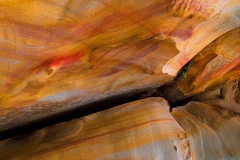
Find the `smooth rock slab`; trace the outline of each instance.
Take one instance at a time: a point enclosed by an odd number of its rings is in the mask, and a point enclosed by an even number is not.
[[[189,149],[189,144],[187,139],[185,133],[170,113],[167,101],[162,98],[148,98],[119,106],[78,119],[77,119],[41,129],[26,135],[5,140],[0,142],[0,159],[70,159],[126,159],[142,159],[146,160],[163,159],[181,160],[190,158]]]
[[[179,107],[173,109],[172,114],[177,121],[182,127],[186,133],[189,140],[190,152],[192,156],[192,159],[201,160],[230,160],[228,159],[235,160],[240,158],[240,154],[239,150],[240,146],[240,114],[235,113],[226,109],[219,107],[197,102],[189,102],[187,105]]]

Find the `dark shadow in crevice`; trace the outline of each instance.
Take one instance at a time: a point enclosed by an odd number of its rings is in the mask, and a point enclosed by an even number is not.
[[[141,99],[145,98],[150,97],[152,92],[151,89],[141,89],[142,90],[139,90],[134,93],[128,94],[129,93],[124,93],[121,95],[112,95],[106,98],[91,102],[80,106],[73,109],[66,110],[59,113],[54,114],[46,116],[36,120],[34,120],[28,123],[22,124],[19,126],[6,130],[0,132],[0,140],[2,140],[13,137],[22,135],[27,134],[35,130],[39,129],[59,123],[66,121],[67,121],[85,116],[101,111],[121,105],[127,103],[135,101]],[[149,90],[151,92],[149,96]],[[146,96],[148,97],[143,97]]]
[[[170,107],[170,112],[172,112],[172,109],[178,107],[183,106],[190,102],[191,100],[192,102],[191,97],[188,98],[182,99],[178,101],[172,102],[170,101],[168,102]]]
[[[131,93],[123,93],[119,95],[112,95],[106,98],[105,98],[98,100],[73,108],[74,109],[65,110],[61,112],[43,117],[39,119],[32,121],[28,123],[22,124],[19,126],[6,130],[0,132],[0,140],[2,140],[13,137],[22,135],[27,134],[38,129],[57,124],[62,122],[67,121],[85,116],[101,111],[115,107],[124,104],[142,99],[144,99],[150,97],[162,97],[169,101],[168,102],[170,106],[170,112],[171,112],[173,108],[185,105],[186,104],[190,101],[191,101],[191,97],[189,97],[182,99],[181,100],[172,102],[162,95],[162,93],[158,91],[165,88],[166,90],[166,84],[165,86],[157,88],[145,89],[137,90]]]

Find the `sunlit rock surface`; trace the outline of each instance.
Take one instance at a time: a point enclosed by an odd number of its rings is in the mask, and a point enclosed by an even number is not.
[[[161,159],[177,159],[181,160],[194,159],[198,160],[227,159],[239,159],[240,155],[239,151],[240,143],[239,139],[240,133],[240,114],[223,108],[219,106],[192,101],[185,105],[174,108],[170,114],[168,102],[162,98],[149,98],[136,101],[116,107],[74,120],[64,122],[35,131],[29,134],[0,141],[0,159],[63,159],[91,159],[142,159],[146,160]]]
[[[171,40],[160,41],[153,38],[150,40],[140,41],[136,43],[129,43],[112,49],[108,48],[98,49],[94,50],[91,55],[90,63],[78,63],[74,58],[76,57],[69,57],[65,60],[61,60],[61,58],[57,61],[46,64],[42,64],[40,68],[36,68],[30,73],[27,76],[25,72],[21,72],[26,76],[22,80],[18,82],[12,93],[11,91],[3,93],[6,95],[12,94],[3,98],[2,103],[2,111],[0,115],[7,118],[0,119],[1,130],[17,125],[16,121],[21,124],[28,121],[37,119],[47,115],[56,113],[59,111],[71,109],[92,101],[110,97],[116,95],[132,95],[144,89],[158,87],[173,79],[174,77],[162,73],[162,66],[172,57],[177,54],[177,50],[174,45],[175,43]],[[65,66],[59,67],[55,71],[50,69],[52,63],[60,65],[66,63]],[[75,61],[70,64],[67,63],[71,61]],[[24,119],[27,115],[28,119]],[[39,110],[41,111],[39,115]]]
[[[98,89],[99,93],[113,92],[112,86],[116,83],[122,83],[118,79],[125,76],[135,82],[134,75],[135,71],[123,71],[122,75],[115,74],[127,66],[131,68],[139,61],[143,61],[141,65],[143,72],[137,76],[144,76],[147,69],[154,74],[155,68],[149,69],[147,66],[154,62],[164,68],[161,69],[156,66],[157,70],[175,76],[179,69],[200,51],[214,40],[223,34],[239,26],[239,5],[238,0],[216,1],[154,1],[143,2],[141,1],[118,1],[114,0],[110,1],[58,1],[52,0],[47,1],[35,0],[30,2],[26,1],[14,0],[16,1],[1,1],[0,9],[1,11],[1,30],[2,36],[0,57],[2,67],[0,71],[1,79],[1,106],[6,108],[13,107],[25,107],[33,102],[39,101],[44,102],[52,99],[56,102],[67,101],[78,98],[91,96],[98,93],[94,90],[96,86],[103,85],[99,79],[103,79],[100,73],[104,75],[111,75],[116,78],[105,78],[109,82],[105,85],[110,89]],[[159,61],[151,62],[144,60],[149,51],[155,50],[153,46],[141,52],[134,50],[134,59],[129,50],[124,51],[124,46],[120,54],[130,56],[125,58],[120,56],[120,63],[117,62],[119,58],[111,60],[117,61],[112,64],[107,61],[105,66],[110,69],[104,73],[97,70],[92,61],[94,61],[94,52],[99,49],[107,54],[110,48],[114,48],[120,45],[124,45],[129,42],[133,45],[141,46],[139,41],[144,41],[152,37],[172,47],[163,49],[159,56],[165,58],[165,61]],[[116,89],[124,89],[124,82],[121,87]],[[152,82],[144,86],[149,87]],[[161,77],[160,80],[164,82]]]
[[[239,115],[240,93],[239,89],[240,69],[240,5],[239,0],[197,0],[193,1],[185,0],[152,0],[148,1],[136,0],[97,0],[85,1],[73,0],[69,1],[55,0],[0,0],[0,132],[8,130],[41,120],[82,107],[88,103],[89,110],[93,109],[90,103],[102,100],[105,104],[109,104],[114,99],[122,100],[143,92],[149,91],[139,97],[144,98],[154,95],[162,96],[171,102],[185,99],[184,104],[174,109],[172,113],[176,120],[170,115],[168,106],[166,101],[160,98],[137,101],[109,110],[39,130],[26,136],[0,141],[1,150],[0,159],[17,158],[60,158],[65,159],[82,156],[86,159],[98,158],[103,159],[123,158],[138,159],[145,155],[144,159],[237,159],[239,155]],[[186,103],[191,100],[196,102]]]
[[[174,85],[170,86],[166,86],[163,91],[167,98],[174,101],[193,95],[216,88],[220,87],[239,80],[240,78],[240,27],[237,28],[232,30],[221,36],[215,40],[195,56],[184,68],[186,68],[191,62],[191,65],[185,74],[186,74],[183,78],[179,71],[179,75],[180,79],[176,81]]]
[[[240,131],[240,114],[231,111],[220,107],[221,106],[211,105],[206,104],[197,102],[191,102],[186,105],[178,107],[173,109],[172,114],[177,121],[182,127],[186,134],[186,135],[189,140],[190,152],[193,159],[200,160],[207,159],[205,160],[220,159],[239,159],[240,155],[239,149],[240,145],[240,139],[239,141]]]
[[[189,70],[189,77],[194,76],[194,78],[189,78],[186,82],[190,83],[193,89],[189,91],[191,94],[195,94],[216,86],[221,85],[225,83],[226,84],[232,81],[240,78],[240,45],[239,47],[240,41],[240,27],[239,27],[225,34],[217,39],[204,49],[198,55],[191,60],[197,64],[193,64],[192,69]]]
[[[167,101],[162,98],[150,98],[141,100],[122,105],[117,107],[77,119],[41,129],[27,135],[21,137],[5,140],[0,142],[0,159],[69,159],[82,159],[86,160],[91,159],[143,159],[147,160],[156,159],[166,159],[181,160],[191,158],[188,140],[183,130],[170,113]]]

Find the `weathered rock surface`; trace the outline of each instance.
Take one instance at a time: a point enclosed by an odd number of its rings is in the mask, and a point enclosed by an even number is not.
[[[237,44],[239,40],[239,29],[234,29],[240,26],[239,13],[240,5],[237,0],[230,0],[224,1],[216,0],[204,1],[200,0],[196,1],[170,1],[165,0],[144,2],[140,1],[78,1],[34,0],[30,2],[17,0],[13,1],[0,1],[1,37],[2,37],[0,55],[0,88],[0,122],[1,130],[9,129],[10,126],[15,127],[32,120],[36,120],[63,111],[75,108],[87,103],[115,95],[131,95],[151,88],[158,87],[172,80],[183,66],[197,54],[209,54],[204,47],[209,46],[215,46],[221,50],[209,50],[219,52],[214,54],[222,55],[222,50],[228,41],[234,42],[225,49],[231,51],[225,59],[231,59],[231,65],[215,79],[214,85],[234,79],[239,77],[239,57]],[[194,77],[199,79],[193,83],[202,83],[196,91],[202,91],[213,82],[205,78]],[[224,34],[222,38],[214,40]],[[206,71],[206,75],[212,72]],[[225,79],[220,80],[226,74]],[[29,118],[25,120],[26,114]],[[187,80],[187,84],[192,83]]]
[[[221,36],[214,41],[205,48],[194,57],[189,64],[185,67],[187,71],[180,72],[180,79],[173,84],[174,85],[169,85],[163,88],[162,91],[166,98],[172,101],[176,101],[202,92],[211,90],[228,84],[234,81],[238,81],[240,78],[240,45],[239,47],[240,41],[240,27],[232,30]]]
[[[216,89],[211,91],[204,92],[190,98],[190,100],[193,100],[205,103],[207,104],[216,105],[234,112],[236,113],[240,113],[239,93],[240,90],[238,86],[239,82],[237,81],[236,81],[221,88]]]
[[[0,159],[47,159],[51,156],[51,159],[119,159],[171,159],[178,160],[187,159],[191,157],[189,153],[189,144],[184,132],[170,113],[167,101],[162,98],[150,98],[141,100],[122,105],[117,107],[77,119],[41,129],[24,136],[5,140],[0,142]]]
[[[135,43],[129,43],[112,49],[108,48],[102,49],[98,49],[92,52],[91,59],[89,64],[84,64],[76,62],[72,64],[67,64],[55,73],[51,73],[51,75],[47,75],[46,71],[50,65],[45,65],[41,66],[41,70],[36,69],[21,82],[17,86],[11,96],[2,101],[2,109],[8,112],[0,114],[6,119],[0,119],[1,131],[12,126],[17,126],[16,122],[17,120],[19,124],[40,118],[46,115],[55,114],[62,111],[75,108],[90,102],[110,97],[115,95],[124,96],[129,96],[150,88],[158,87],[173,79],[173,77],[162,73],[162,66],[172,57],[177,54],[177,50],[174,45],[174,41],[168,40],[161,41],[154,39],[142,41]],[[35,113],[39,113],[39,109],[41,112],[37,118]],[[26,115],[28,115],[29,119],[25,119]],[[42,81],[39,79],[45,79]]]
[[[186,105],[179,107],[173,109],[172,114],[177,121],[182,127],[185,132],[187,137],[189,141],[190,151],[192,159],[200,160],[225,159],[240,159],[240,154],[239,150],[240,146],[240,141],[238,137],[240,136],[240,114],[235,113],[226,109],[224,109],[218,106],[212,105],[196,102],[191,102]]]
[[[136,0],[93,0],[89,1],[69,0],[65,1],[55,0],[5,0],[0,2],[0,120],[0,133],[13,132],[16,127],[20,130],[29,125],[42,121],[50,121],[57,115],[61,122],[68,113],[70,118],[74,112],[79,118],[41,129],[23,136],[0,141],[0,159],[77,159],[81,158],[86,159],[184,159],[239,159],[239,134],[240,92],[239,88],[240,70],[240,5],[239,0],[152,0],[148,1]],[[131,101],[135,101],[111,109],[80,118],[83,110],[93,111],[104,106],[112,107],[116,106],[114,100],[121,104]],[[184,104],[175,108],[170,115],[168,103],[162,98],[147,98],[151,96],[162,96],[169,101]],[[139,101],[135,99],[145,99]]]
[[[81,159],[140,159],[148,160],[159,159],[178,159],[182,160],[193,159],[201,160],[224,159],[239,159],[240,155],[239,151],[240,143],[239,139],[240,133],[240,114],[220,107],[215,105],[211,105],[193,101],[183,106],[176,107],[170,114],[168,102],[162,98],[149,98],[136,101],[80,118],[44,128],[23,136],[7,139],[0,142],[0,159],[47,159],[51,156],[51,159]]]

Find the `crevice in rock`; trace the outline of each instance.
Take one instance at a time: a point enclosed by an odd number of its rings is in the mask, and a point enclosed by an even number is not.
[[[35,130],[43,128],[48,126],[57,124],[62,122],[67,121],[85,116],[101,111],[121,105],[127,103],[146,98],[150,97],[154,97],[156,90],[155,88],[151,89],[147,88],[149,89],[140,89],[136,91],[133,93],[123,93],[119,95],[111,95],[106,98],[104,98],[85,104],[70,110],[65,110],[59,113],[54,114],[49,116],[50,115],[46,115],[46,116],[36,120],[29,123],[26,123],[20,126],[5,130],[0,132],[0,140],[3,140],[12,137],[23,135],[31,132]]]
[[[207,93],[217,89],[221,90],[222,86],[218,86],[210,90],[201,93],[196,95],[185,96],[181,95],[182,98],[173,102],[172,99],[168,99],[169,96],[166,96],[164,90],[177,89],[174,86],[175,82],[180,78],[178,76],[174,80],[158,88],[142,89],[132,94],[123,93],[120,95],[112,95],[106,98],[94,101],[80,106],[70,110],[66,110],[59,113],[36,120],[17,127],[0,132],[0,140],[3,140],[12,137],[23,135],[32,132],[32,131],[56,124],[85,116],[117,106],[127,103],[146,98],[151,97],[162,97],[169,101],[168,102],[170,107],[170,111],[171,113],[173,108],[178,107],[185,105],[191,101],[196,101],[201,102],[201,98],[199,101],[199,96],[202,97],[201,94],[207,94]],[[182,93],[175,90],[174,94],[178,94],[179,97]],[[236,83],[239,90],[239,85],[240,83]],[[222,95],[217,98],[223,98]],[[223,93],[218,93],[221,94]],[[170,95],[173,96],[175,95]]]

